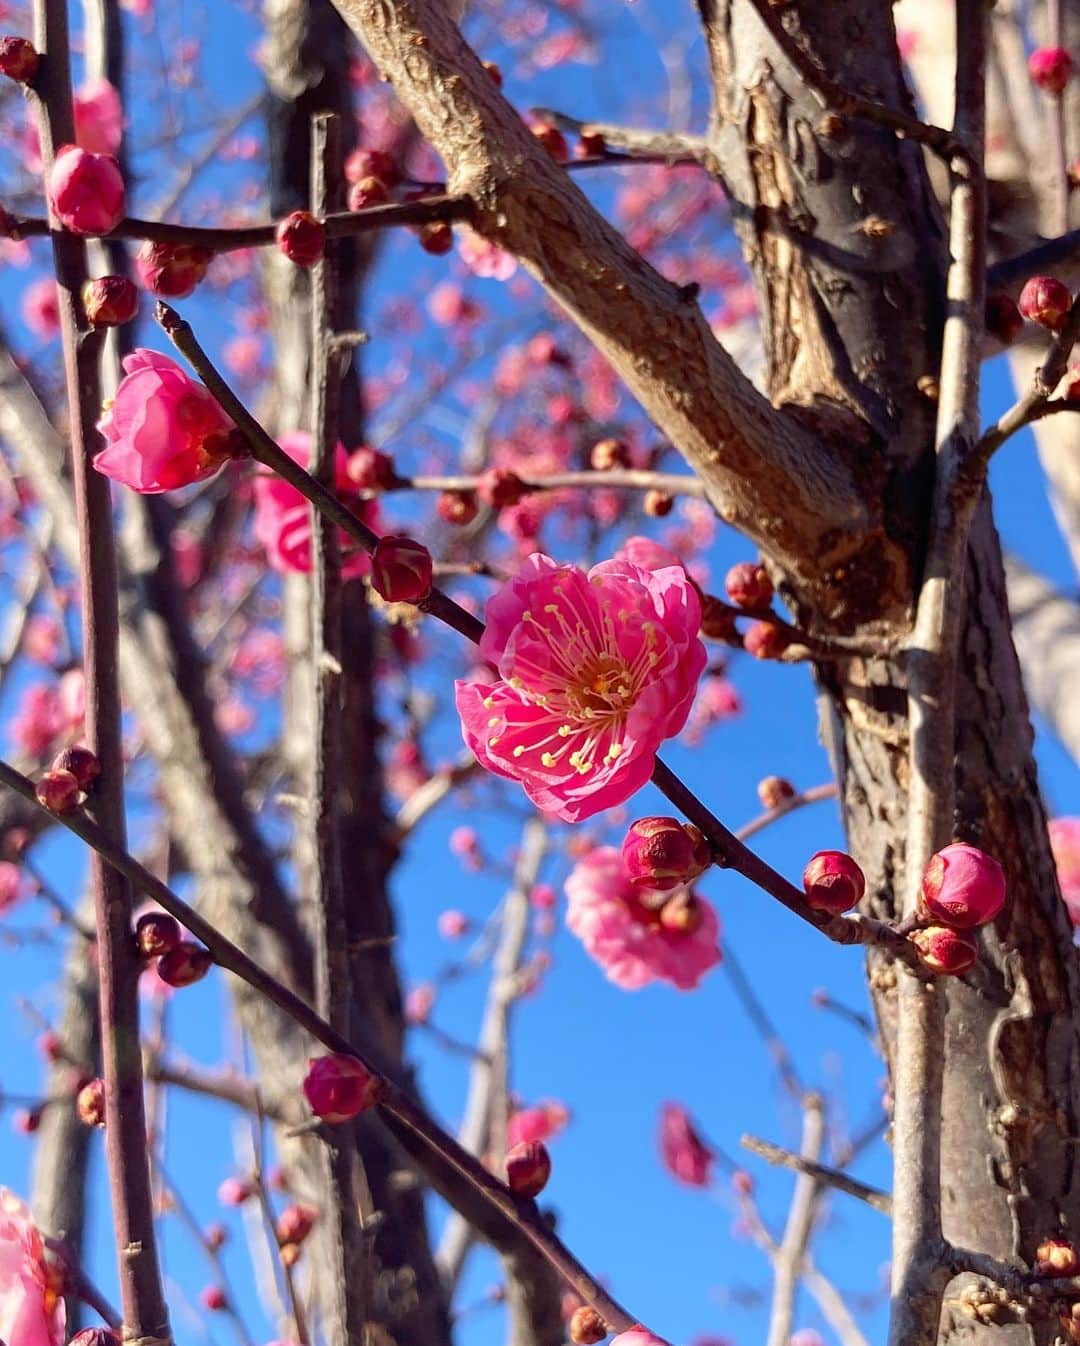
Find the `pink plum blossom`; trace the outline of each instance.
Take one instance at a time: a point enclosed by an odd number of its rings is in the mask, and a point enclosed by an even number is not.
[[[519,781],[538,809],[567,821],[579,821],[625,801],[649,779],[660,744],[683,728],[707,657],[699,636],[700,603],[681,566],[648,571],[628,562],[606,561],[586,573],[536,552],[523,563],[516,577],[488,600],[480,654],[498,668],[497,681],[457,681],[456,700],[466,743],[489,771]]]
[[[57,1272],[46,1263],[43,1243],[26,1204],[6,1188],[0,1188],[0,1339],[12,1346],[59,1346],[64,1338],[65,1312],[62,1289]]]
[[[78,146],[69,145],[60,149],[48,177],[48,197],[53,210],[66,229],[77,234],[94,236],[108,234],[123,217],[125,209],[124,181],[116,160],[109,155],[91,153]]]
[[[1080,926],[1080,817],[1062,817],[1051,820],[1049,824],[1049,834],[1062,897],[1074,926]]]
[[[543,1143],[559,1134],[569,1121],[569,1110],[558,1101],[546,1100],[538,1104],[518,1109],[511,1114],[507,1126],[507,1148],[520,1143]]]
[[[22,875],[19,867],[8,861],[0,861],[0,914],[4,913],[13,906],[21,894],[22,884]]]
[[[670,1346],[667,1342],[641,1325],[638,1324],[612,1338],[610,1346]]]
[[[711,905],[699,897],[695,898],[702,918],[695,928],[685,931],[666,928],[661,922],[661,911],[644,905],[630,882],[616,847],[606,846],[594,849],[577,864],[566,881],[568,928],[581,939],[587,952],[600,965],[608,979],[625,990],[637,989],[657,980],[669,982],[683,991],[695,988],[705,974],[720,961],[719,922]]]
[[[647,536],[633,536],[626,539],[615,555],[617,560],[626,561],[642,569],[652,571],[667,567],[682,566],[682,561],[673,551]]]
[[[75,91],[73,103],[76,143],[85,150],[100,154],[114,155],[120,147],[123,129],[123,112],[118,90],[106,79],[98,78],[86,82]]]
[[[297,488],[271,473],[260,473],[254,480],[254,531],[257,539],[265,549],[271,567],[279,572],[309,573],[312,566],[310,504]],[[372,527],[377,523],[377,506],[374,501],[357,501],[355,487],[347,473],[348,454],[340,442],[336,447],[336,492],[341,499],[355,503],[354,512]],[[343,534],[338,533],[342,550],[352,549],[352,554],[343,557],[342,574],[346,579],[367,574],[370,570],[370,557]],[[306,467],[310,454],[310,434],[299,431],[281,436],[280,447],[298,464]]]
[[[21,308],[23,319],[35,336],[42,340],[50,340],[57,335],[60,329],[59,307],[56,283],[51,277],[44,277],[31,283],[23,293]]]
[[[517,261],[512,255],[492,244],[467,227],[462,227],[454,232],[460,256],[472,273],[479,277],[506,281],[513,276],[517,268]]]
[[[714,1157],[713,1151],[699,1135],[687,1110],[679,1104],[667,1102],[662,1105],[659,1133],[659,1144],[662,1160],[668,1171],[679,1181],[690,1186],[704,1187],[709,1185]]]
[[[56,686],[37,682],[23,690],[17,711],[10,721],[10,729],[12,740],[20,752],[26,756],[38,758],[42,757],[64,732],[66,721]]]
[[[105,475],[141,493],[159,493],[211,477],[231,455],[230,442],[231,421],[209,391],[189,377],[171,358],[141,347],[122,360],[125,373],[111,406],[97,424],[108,445],[95,457],[94,466]]]

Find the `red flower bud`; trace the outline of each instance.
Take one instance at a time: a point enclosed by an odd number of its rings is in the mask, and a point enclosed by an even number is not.
[[[389,535],[380,539],[372,555],[371,583],[376,592],[388,602],[418,603],[429,595],[432,587],[433,565],[430,552],[420,543],[406,536]]]
[[[214,254],[210,249],[194,245],[164,243],[145,241],[135,255],[135,269],[140,282],[150,292],[166,298],[184,298],[191,294],[204,277]]]
[[[582,1305],[575,1310],[570,1319],[569,1328],[570,1339],[578,1346],[594,1346],[608,1335],[608,1329],[599,1313],[589,1305]]]
[[[511,1147],[506,1154],[505,1163],[508,1184],[512,1191],[524,1197],[534,1198],[545,1188],[551,1173],[551,1161],[546,1147],[540,1142],[523,1142]]]
[[[224,1291],[220,1286],[213,1285],[204,1287],[200,1292],[199,1298],[204,1308],[210,1311],[222,1311],[226,1309],[228,1301]]]
[[[444,221],[432,221],[422,225],[418,232],[419,241],[422,248],[431,255],[445,255],[453,249],[453,232],[450,224]]]
[[[844,912],[856,905],[865,893],[865,878],[861,869],[851,856],[840,851],[829,850],[816,853],[804,869],[803,884],[808,903],[812,908],[836,915]]]
[[[99,760],[94,752],[84,745],[73,745],[60,752],[53,761],[51,770],[56,772],[65,771],[74,776],[81,792],[88,792],[101,775],[101,768]]]
[[[643,498],[642,507],[645,516],[657,518],[665,517],[670,514],[674,506],[674,497],[667,493],[656,489],[648,490]]]
[[[276,1224],[276,1235],[280,1246],[288,1244],[299,1245],[308,1237],[318,1218],[318,1213],[313,1207],[300,1203],[293,1203],[282,1212]]]
[[[213,962],[212,956],[208,951],[192,941],[182,940],[158,959],[157,972],[162,981],[171,986],[181,988],[195,983],[205,977]]]
[[[1080,401],[1080,361],[1071,365],[1066,376],[1063,392],[1064,398],[1068,401]]]
[[[309,212],[298,209],[279,222],[275,234],[278,249],[293,263],[302,267],[310,267],[321,259],[325,250],[326,232],[323,224]]]
[[[390,191],[384,180],[376,176],[365,176],[351,185],[348,193],[347,202],[349,211],[359,211],[388,202],[390,198]]]
[[[232,1175],[221,1182],[217,1190],[217,1198],[220,1204],[229,1207],[238,1207],[256,1195],[258,1189],[255,1183],[250,1179]]]
[[[436,507],[439,517],[448,523],[458,526],[465,526],[475,519],[479,510],[478,499],[473,491],[444,491],[439,495]]]
[[[224,1225],[215,1222],[203,1229],[202,1240],[207,1249],[213,1252],[220,1250],[227,1241],[228,1233]]]
[[[743,645],[745,650],[754,657],[760,659],[779,659],[790,644],[790,636],[785,630],[772,622],[764,621],[756,621],[749,625],[743,635]]]
[[[997,293],[987,296],[985,308],[985,326],[988,333],[1005,345],[1011,344],[1022,330],[1024,319],[1017,305],[1008,295]]]
[[[135,925],[135,942],[140,953],[145,957],[159,957],[168,953],[181,943],[182,933],[179,923],[170,915],[164,912],[153,911],[142,914]]]
[[[28,83],[34,79],[39,65],[39,54],[31,42],[24,37],[13,35],[0,36],[0,73],[20,83]]]
[[[1049,1278],[1073,1277],[1080,1273],[1080,1258],[1072,1242],[1059,1236],[1044,1239],[1036,1249],[1034,1270],[1037,1276]]]
[[[575,150],[575,158],[586,159],[597,157],[603,157],[607,151],[607,146],[604,138],[600,133],[583,131],[580,135]]]
[[[1032,52],[1028,60],[1028,66],[1030,77],[1037,87],[1050,94],[1060,96],[1064,91],[1072,75],[1073,65],[1069,52],[1065,48],[1059,47],[1040,47]]]
[[[64,1055],[62,1041],[58,1034],[52,1030],[48,1030],[39,1037],[37,1045],[47,1061],[55,1063],[63,1059]]]
[[[628,447],[623,441],[616,438],[606,438],[595,443],[590,452],[590,464],[593,469],[599,471],[606,471],[615,468],[624,468],[628,466],[630,461],[630,455]]]
[[[623,864],[629,880],[635,887],[653,891],[665,892],[687,883],[701,874],[711,861],[708,845],[697,828],[673,818],[660,816],[639,819],[630,826],[622,845]]]
[[[82,1085],[76,1096],[76,1113],[82,1123],[87,1126],[103,1128],[106,1122],[105,1087],[103,1079],[95,1078]]]
[[[302,1249],[298,1244],[287,1243],[280,1246],[279,1250],[279,1254],[282,1264],[287,1267],[293,1267],[298,1261],[301,1255]]]
[[[391,456],[370,446],[361,446],[350,454],[346,463],[346,475],[357,489],[375,491],[389,489],[399,481]]]
[[[926,914],[934,921],[963,929],[973,928],[993,920],[1004,906],[1006,887],[1004,871],[997,860],[975,847],[964,843],[954,843],[933,856],[928,864],[922,880],[922,904]]]
[[[121,1346],[121,1339],[118,1334],[106,1327],[90,1327],[81,1330],[71,1337],[68,1346]]]
[[[351,183],[357,183],[364,179],[374,177],[391,186],[395,185],[401,180],[397,164],[393,156],[385,151],[361,147],[354,150],[347,157],[344,164],[344,177]]]
[[[541,332],[530,338],[525,349],[526,358],[533,364],[540,366],[550,365],[569,369],[572,363],[569,356],[560,346],[552,332]]]
[[[382,1081],[357,1059],[344,1053],[333,1053],[322,1057],[310,1059],[307,1074],[302,1084],[302,1090],[313,1112],[327,1122],[336,1123],[350,1120],[376,1103],[382,1092]]]
[[[71,772],[64,770],[50,770],[41,776],[35,786],[35,794],[38,801],[43,807],[58,815],[63,815],[71,812],[77,807],[80,792],[77,780]]]
[[[725,579],[725,590],[730,601],[738,607],[751,611],[767,609],[773,598],[774,588],[771,579],[762,565],[752,562],[739,562],[729,570]]]
[[[40,1127],[42,1116],[41,1106],[27,1109],[19,1109],[13,1115],[13,1127],[16,1132],[22,1134],[32,1134]]]
[[[493,467],[485,471],[478,480],[476,494],[483,503],[496,510],[515,505],[529,490],[517,474],[507,468]]]
[[[133,282],[126,276],[109,275],[86,281],[82,288],[82,300],[88,321],[95,327],[110,327],[127,323],[135,317],[138,307],[138,291]]]
[[[909,937],[916,946],[924,965],[936,974],[957,975],[970,969],[977,962],[978,946],[973,937],[966,932],[945,926],[931,926],[915,932]]]
[[[731,1178],[732,1189],[739,1195],[748,1196],[754,1192],[754,1181],[751,1175],[742,1169],[733,1171]]]
[[[116,160],[111,155],[91,153],[75,145],[68,145],[59,150],[47,180],[49,200],[59,221],[72,233],[95,236],[108,234],[125,215],[124,181]]]
[[[539,123],[531,127],[533,134],[547,150],[552,157],[558,163],[565,163],[569,156],[568,146],[565,137],[556,127],[547,123]]]
[[[1049,276],[1037,276],[1028,280],[1020,294],[1019,309],[1024,317],[1056,332],[1062,328],[1071,308],[1072,299],[1069,289],[1057,279]]]
[[[757,793],[760,802],[765,809],[772,810],[778,808],[788,801],[795,797],[797,792],[791,782],[778,776],[773,775],[762,778],[757,787]]]

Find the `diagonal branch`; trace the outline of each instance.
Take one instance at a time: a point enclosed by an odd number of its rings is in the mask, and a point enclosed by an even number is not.
[[[664,280],[594,208],[523,123],[460,34],[444,5],[432,0],[390,5],[377,0],[335,0],[336,6],[450,169],[449,190],[475,202],[473,226],[483,237],[514,254],[603,353],[656,424],[701,475],[720,516],[755,539],[799,581],[814,586],[807,559],[829,535],[835,548],[842,534],[866,521],[867,509],[850,471],[792,416],[775,410],[754,388],[717,341],[696,304],[680,288]]]
[[[560,129],[582,135],[600,136],[607,147],[621,151],[632,157],[645,157],[671,163],[702,163],[708,154],[707,139],[702,136],[685,133],[644,129],[591,120],[582,120],[549,108],[537,107],[532,109],[535,116],[556,126]]]

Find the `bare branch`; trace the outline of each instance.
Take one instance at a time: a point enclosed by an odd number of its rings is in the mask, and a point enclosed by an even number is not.
[[[766,1346],[788,1346],[791,1336],[796,1297],[801,1269],[813,1228],[817,1204],[818,1183],[814,1178],[801,1171],[797,1177],[783,1237],[772,1258],[774,1277],[772,1301]],[[816,1162],[820,1155],[824,1139],[824,1109],[820,1096],[811,1094],[803,1098],[803,1131],[800,1152],[808,1162]]]
[[[763,1139],[748,1134],[741,1137],[740,1143],[743,1147],[775,1166],[782,1166],[813,1177],[820,1183],[834,1188],[858,1199],[884,1214],[891,1214],[891,1200],[888,1194],[880,1190],[851,1177],[840,1170],[816,1162],[802,1154],[797,1154]]]
[[[538,107],[531,110],[535,116],[556,126],[560,129],[581,135],[599,135],[607,147],[622,151],[630,157],[663,161],[671,164],[691,162],[700,164],[706,161],[708,154],[706,137],[685,133],[644,129],[597,121],[585,121],[550,108]]]

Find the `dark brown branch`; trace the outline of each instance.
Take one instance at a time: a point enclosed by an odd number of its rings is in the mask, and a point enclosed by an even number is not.
[[[996,263],[990,267],[987,276],[988,291],[999,291],[1016,296],[1029,278],[1042,274],[1052,274],[1062,278],[1062,271],[1071,276],[1080,266],[1080,227],[1053,239],[1046,240],[1026,251]]]

